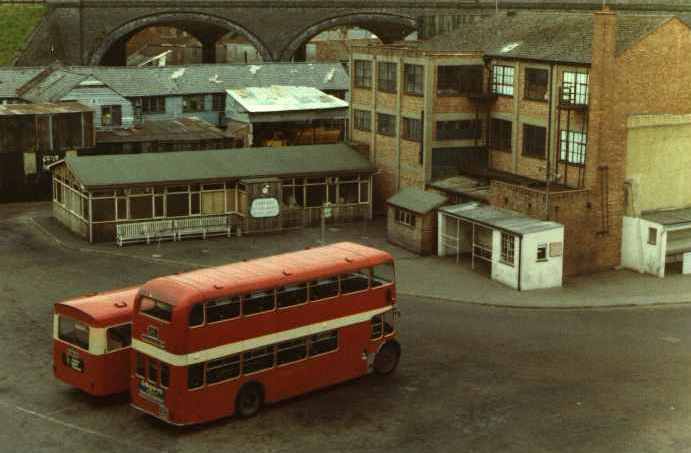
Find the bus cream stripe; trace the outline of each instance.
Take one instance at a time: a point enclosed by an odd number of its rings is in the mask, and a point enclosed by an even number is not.
[[[132,348],[146,355],[175,366],[187,366],[254,349],[273,344],[303,337],[318,333],[368,321],[374,316],[389,311],[393,307],[385,307],[344,317],[305,326],[259,337],[232,343],[188,354],[173,354],[137,339],[132,338]]]

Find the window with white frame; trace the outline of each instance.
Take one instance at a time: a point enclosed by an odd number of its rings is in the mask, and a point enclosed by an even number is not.
[[[501,65],[493,65],[492,70],[492,91],[496,94],[509,96],[513,96],[514,90],[514,67]]]
[[[413,227],[415,226],[416,218],[415,214],[410,211],[404,209],[396,208],[396,221],[401,224],[408,226]]]
[[[584,165],[585,163],[587,140],[587,135],[579,132],[562,130],[560,138],[560,161],[566,162],[570,164],[579,165]]]
[[[513,267],[514,265],[515,252],[514,247],[514,236],[510,234],[502,232],[501,235],[501,254],[500,258],[501,262],[505,264]]]
[[[562,86],[562,97],[561,101],[568,104],[587,105],[589,92],[588,85],[588,74],[579,72],[570,72],[568,71],[563,73]]]

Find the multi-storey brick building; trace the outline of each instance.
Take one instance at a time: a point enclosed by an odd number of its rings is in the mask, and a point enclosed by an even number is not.
[[[631,114],[687,113],[691,112],[691,62],[686,56],[691,49],[691,34],[685,17],[646,15],[617,15],[605,9],[592,15],[577,13],[548,14],[528,13],[504,13],[423,43],[353,48],[351,59],[351,140],[369,144],[371,159],[381,171],[376,180],[376,199],[379,203],[406,186],[429,188],[441,179],[458,174],[477,176],[489,184],[489,203],[540,218],[565,224],[565,274],[582,273],[619,265],[620,258],[627,143],[627,119]]]

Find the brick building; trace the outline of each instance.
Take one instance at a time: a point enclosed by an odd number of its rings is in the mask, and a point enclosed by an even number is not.
[[[544,220],[553,220],[565,225],[565,273],[573,275],[616,266],[620,261],[627,141],[627,118],[633,114],[689,113],[691,109],[691,63],[686,56],[691,48],[691,34],[686,16],[623,15],[604,10],[593,14],[504,13],[422,43],[354,48],[351,57],[351,140],[369,145],[370,157],[381,171],[375,181],[377,206],[404,187],[444,187],[439,181],[458,175],[473,176],[489,184],[489,204],[504,207]],[[673,70],[674,77],[660,78]]]

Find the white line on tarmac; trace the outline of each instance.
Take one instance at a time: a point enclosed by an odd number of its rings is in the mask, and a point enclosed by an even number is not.
[[[123,441],[116,437],[96,431],[78,426],[74,424],[60,420],[51,416],[39,413],[35,411],[1,401],[0,400],[0,405],[29,415],[61,426],[87,434],[102,438],[123,446],[159,453],[163,453],[166,451],[143,446]]]

